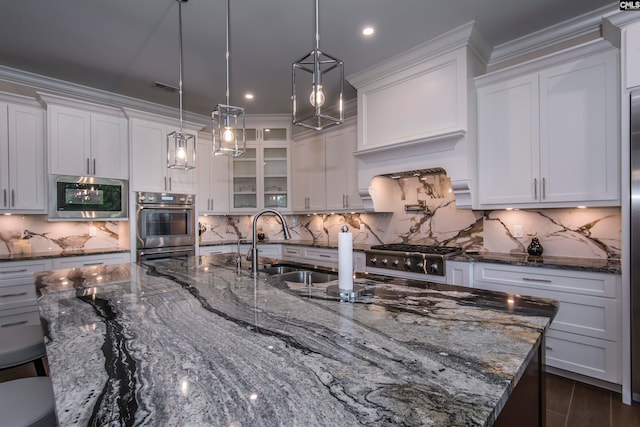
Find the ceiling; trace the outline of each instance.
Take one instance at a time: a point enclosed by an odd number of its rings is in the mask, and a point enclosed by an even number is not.
[[[174,0],[16,0],[2,2],[3,24],[0,28],[0,65],[27,71],[177,108],[179,95],[152,87],[154,80],[178,87],[178,3]],[[344,61],[346,77],[474,19],[485,40],[495,46],[612,3],[607,0],[319,0],[320,49]],[[314,0],[230,0],[231,52],[231,104],[245,107],[249,114],[291,113],[291,64],[314,48]],[[208,116],[216,103],[225,103],[225,0],[190,0],[182,5],[184,58],[184,110]],[[375,27],[375,34],[367,38],[360,33],[365,24]],[[346,98],[355,98],[355,90],[347,85]],[[243,98],[245,91],[256,96],[251,102]]]

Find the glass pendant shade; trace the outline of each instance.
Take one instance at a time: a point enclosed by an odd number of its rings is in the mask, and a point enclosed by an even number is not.
[[[216,155],[223,155],[235,157],[243,154],[246,150],[245,119],[245,112],[244,108],[221,104],[217,104],[212,114],[213,140],[214,147],[213,152]]]
[[[344,119],[343,102],[344,76],[344,61],[335,58],[319,50],[318,0],[315,1],[315,13],[316,47],[311,52],[292,64],[292,110],[293,124],[317,130],[322,130],[342,123]]]
[[[196,165],[196,145],[195,136],[190,134],[183,133],[183,65],[182,42],[182,4],[188,0],[177,0],[179,7],[178,11],[179,13],[179,130],[172,132],[167,135],[167,168],[187,170],[194,169]]]
[[[168,167],[174,169],[180,169],[187,170],[194,169],[196,164],[196,143],[195,136],[190,134],[186,134],[181,131],[175,131],[167,134],[167,153]]]

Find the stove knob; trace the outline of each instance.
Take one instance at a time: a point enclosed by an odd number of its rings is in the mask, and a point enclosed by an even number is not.
[[[377,258],[374,257],[370,259],[370,263],[372,264],[376,264],[377,262]]]
[[[388,260],[386,259],[384,259],[381,261],[382,265],[386,265],[388,264]]]
[[[424,271],[424,264],[423,262],[419,262],[416,267],[417,267],[417,268],[420,272]]]
[[[398,267],[399,263],[399,262],[397,259],[393,261],[392,264],[394,267]]]
[[[143,202],[145,200],[145,196],[141,195],[142,196],[139,196],[138,200],[140,201],[138,202]]]
[[[412,266],[411,261],[407,260],[404,265],[405,269],[410,271]]]
[[[433,263],[428,266],[427,271],[430,274],[439,274],[439,267],[437,263]]]

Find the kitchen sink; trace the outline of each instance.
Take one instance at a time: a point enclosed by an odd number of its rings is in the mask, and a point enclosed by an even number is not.
[[[273,266],[265,267],[265,268],[261,270],[267,274],[272,275],[278,275],[286,273],[294,272],[298,272],[299,268],[291,266],[281,265],[276,265],[278,266]]]
[[[316,283],[324,283],[336,280],[338,280],[338,273],[333,273],[323,272],[304,270],[300,270],[276,275],[274,277],[280,280],[284,281],[309,284]]]

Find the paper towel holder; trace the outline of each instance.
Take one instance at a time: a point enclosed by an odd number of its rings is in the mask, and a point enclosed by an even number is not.
[[[366,287],[358,284],[353,284],[353,290],[348,291],[340,289],[338,284],[331,284],[326,289],[326,293],[331,296],[339,298],[341,302],[342,301],[353,302],[357,298],[365,294],[365,292],[367,289]]]

